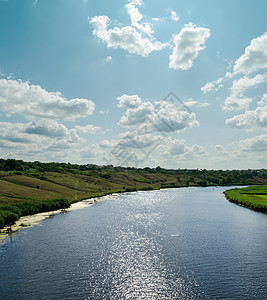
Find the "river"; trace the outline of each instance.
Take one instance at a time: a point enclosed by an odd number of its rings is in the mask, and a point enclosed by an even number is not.
[[[21,229],[0,247],[0,299],[159,299],[267,299],[267,216],[236,205],[229,202],[223,196],[224,187],[208,187],[206,188],[186,188],[139,192],[112,196],[107,200],[86,208],[56,215],[30,228]]]

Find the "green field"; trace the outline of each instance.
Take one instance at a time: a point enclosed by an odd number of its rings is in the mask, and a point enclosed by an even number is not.
[[[259,211],[267,214],[267,185],[264,185],[260,186],[252,186],[244,188],[238,188],[229,190],[224,192],[225,195],[228,200],[239,205],[241,205],[256,211]]]
[[[171,170],[158,167],[156,168],[145,168],[143,169],[107,166],[99,166],[75,165],[68,163],[57,163],[25,162],[20,160],[8,159],[9,160],[0,159],[0,229],[8,224],[12,224],[22,216],[69,207],[73,203],[85,199],[102,196],[113,193],[178,187],[195,186],[238,185],[267,184],[267,176],[265,170],[233,170],[229,171],[217,170],[189,170],[185,169]],[[260,201],[265,202],[263,194],[254,194],[250,196],[256,201]]]

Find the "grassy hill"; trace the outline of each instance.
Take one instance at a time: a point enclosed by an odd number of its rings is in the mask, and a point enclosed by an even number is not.
[[[93,165],[88,166],[84,165],[77,165],[62,163],[55,163],[27,162],[10,159],[6,160],[0,159],[0,228],[7,224],[12,224],[21,216],[68,207],[73,203],[81,200],[117,192],[123,192],[139,190],[148,190],[173,187],[196,186],[227,185],[236,185],[267,184],[266,170],[235,170],[231,171],[213,170],[169,170],[158,167],[154,169],[148,168],[140,169],[106,166],[100,167]]]

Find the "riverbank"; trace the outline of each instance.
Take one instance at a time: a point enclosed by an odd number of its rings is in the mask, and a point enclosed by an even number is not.
[[[253,186],[242,188],[237,188],[225,191],[224,193],[227,200],[234,203],[248,208],[257,211],[267,214],[267,185],[264,185],[260,186]]]
[[[142,169],[105,166],[100,167],[96,166],[84,166],[56,163],[28,163],[20,161],[6,160],[4,165],[0,169],[0,229],[9,224],[13,225],[19,218],[23,216],[69,208],[71,204],[86,199],[93,198],[115,193],[129,192],[143,190],[155,190],[163,188],[174,188],[196,186],[218,186],[262,184],[267,184],[267,179],[262,171],[248,170],[233,170],[229,171],[217,170],[184,170],[180,169],[176,170],[171,170],[160,168],[146,168]],[[16,170],[6,171],[12,167],[16,166]]]

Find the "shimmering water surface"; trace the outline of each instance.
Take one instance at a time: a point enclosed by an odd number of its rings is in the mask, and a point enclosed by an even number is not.
[[[21,230],[13,235],[12,239],[0,247],[0,299],[216,299],[267,299],[267,216],[232,204],[225,200],[221,192],[227,188],[187,188],[133,193],[119,196],[87,208],[58,215],[44,221],[38,226]]]

